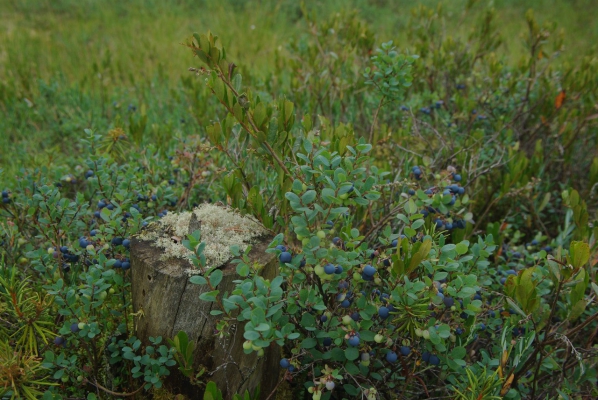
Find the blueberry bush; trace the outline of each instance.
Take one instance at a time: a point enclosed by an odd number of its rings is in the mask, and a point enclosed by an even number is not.
[[[249,67],[237,66],[217,35],[196,33],[184,43],[191,66],[173,90],[161,77],[142,91],[145,102],[121,106],[122,93],[100,91],[101,102],[94,103],[93,94],[81,93],[74,120],[90,103],[103,109],[96,129],[86,126],[74,141],[72,127],[64,126],[73,156],[55,161],[52,154],[38,155],[25,166],[0,171],[0,397],[33,399],[176,398],[162,387],[176,367],[205,393],[204,399],[223,398],[206,370],[194,371],[191,357],[195,344],[182,332],[172,338],[153,338],[147,347],[136,336],[136,323],[145,315],[131,307],[131,238],[166,214],[190,209],[204,202],[222,202],[253,216],[275,235],[267,250],[280,260],[276,278],[266,280],[241,249],[232,246],[238,279],[231,293],[220,293],[221,270],[205,267],[199,230],[183,240],[200,272],[189,282],[210,287],[199,299],[213,303],[212,314],[218,318],[216,335],[227,336],[233,323],[242,325],[245,353],[263,354],[266,347],[281,349],[277,393],[244,392],[234,399],[272,398],[361,399],[451,398],[455,399],[595,399],[598,361],[597,246],[598,129],[596,123],[597,57],[580,54],[576,63],[558,62],[565,43],[554,24],[539,24],[531,11],[525,15],[524,52],[514,65],[499,56],[506,42],[493,9],[471,17],[473,4],[466,6],[461,17],[472,19],[469,35],[452,35],[443,28],[451,16],[442,8],[414,7],[408,24],[405,42],[381,36],[358,13],[345,10],[322,20],[303,3],[297,10],[306,30],[274,50],[274,73],[265,78]],[[42,82],[32,124],[55,124],[51,103],[66,101],[77,93]],[[28,106],[2,85],[3,107],[24,130]],[[96,66],[95,74],[116,75],[109,58]],[[160,97],[169,97],[170,120],[165,122]]]

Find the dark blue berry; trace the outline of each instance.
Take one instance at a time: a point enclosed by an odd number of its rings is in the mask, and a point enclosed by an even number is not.
[[[280,254],[279,259],[281,263],[289,263],[292,261],[292,257],[291,253],[285,251]]]
[[[386,360],[390,363],[394,363],[396,362],[398,358],[397,354],[393,351],[390,351],[386,353]]]
[[[387,307],[383,306],[378,309],[378,315],[383,319],[384,319],[388,318],[390,314],[390,310]]]

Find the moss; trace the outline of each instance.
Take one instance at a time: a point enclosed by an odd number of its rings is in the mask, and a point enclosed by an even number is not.
[[[159,388],[161,389],[154,389],[152,395],[152,399],[155,400],[188,400],[188,397],[185,396],[181,394],[173,394],[167,390],[163,388]]]
[[[248,216],[244,216],[230,208],[206,203],[189,212],[175,213],[169,213],[159,221],[152,224],[138,236],[141,240],[150,241],[156,246],[164,250],[162,258],[183,258],[189,260],[191,252],[182,245],[182,241],[189,233],[189,224],[193,213],[201,224],[201,241],[206,243],[204,251],[207,267],[218,266],[224,264],[232,258],[229,246],[236,245],[243,251],[260,236],[264,235],[268,231],[259,222]],[[197,272],[191,268],[190,273]]]

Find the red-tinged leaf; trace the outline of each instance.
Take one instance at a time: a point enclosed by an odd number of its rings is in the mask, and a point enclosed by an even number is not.
[[[561,108],[566,98],[566,94],[565,90],[562,90],[557,96],[555,100],[555,107],[557,110]]]

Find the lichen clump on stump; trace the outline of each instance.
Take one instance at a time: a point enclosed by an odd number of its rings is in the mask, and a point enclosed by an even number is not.
[[[183,258],[188,260],[190,265],[194,265],[190,261],[191,252],[181,244],[189,233],[189,224],[193,213],[201,224],[201,241],[207,243],[203,253],[206,258],[206,267],[220,266],[228,261],[233,257],[229,246],[238,245],[240,250],[245,251],[248,245],[257,238],[267,233],[266,229],[257,221],[249,216],[244,216],[230,208],[206,203],[190,211],[179,213],[169,213],[160,220],[152,224],[139,235],[139,239],[146,241],[153,241],[155,246],[164,249],[162,258]],[[198,270],[189,270],[190,273]]]

